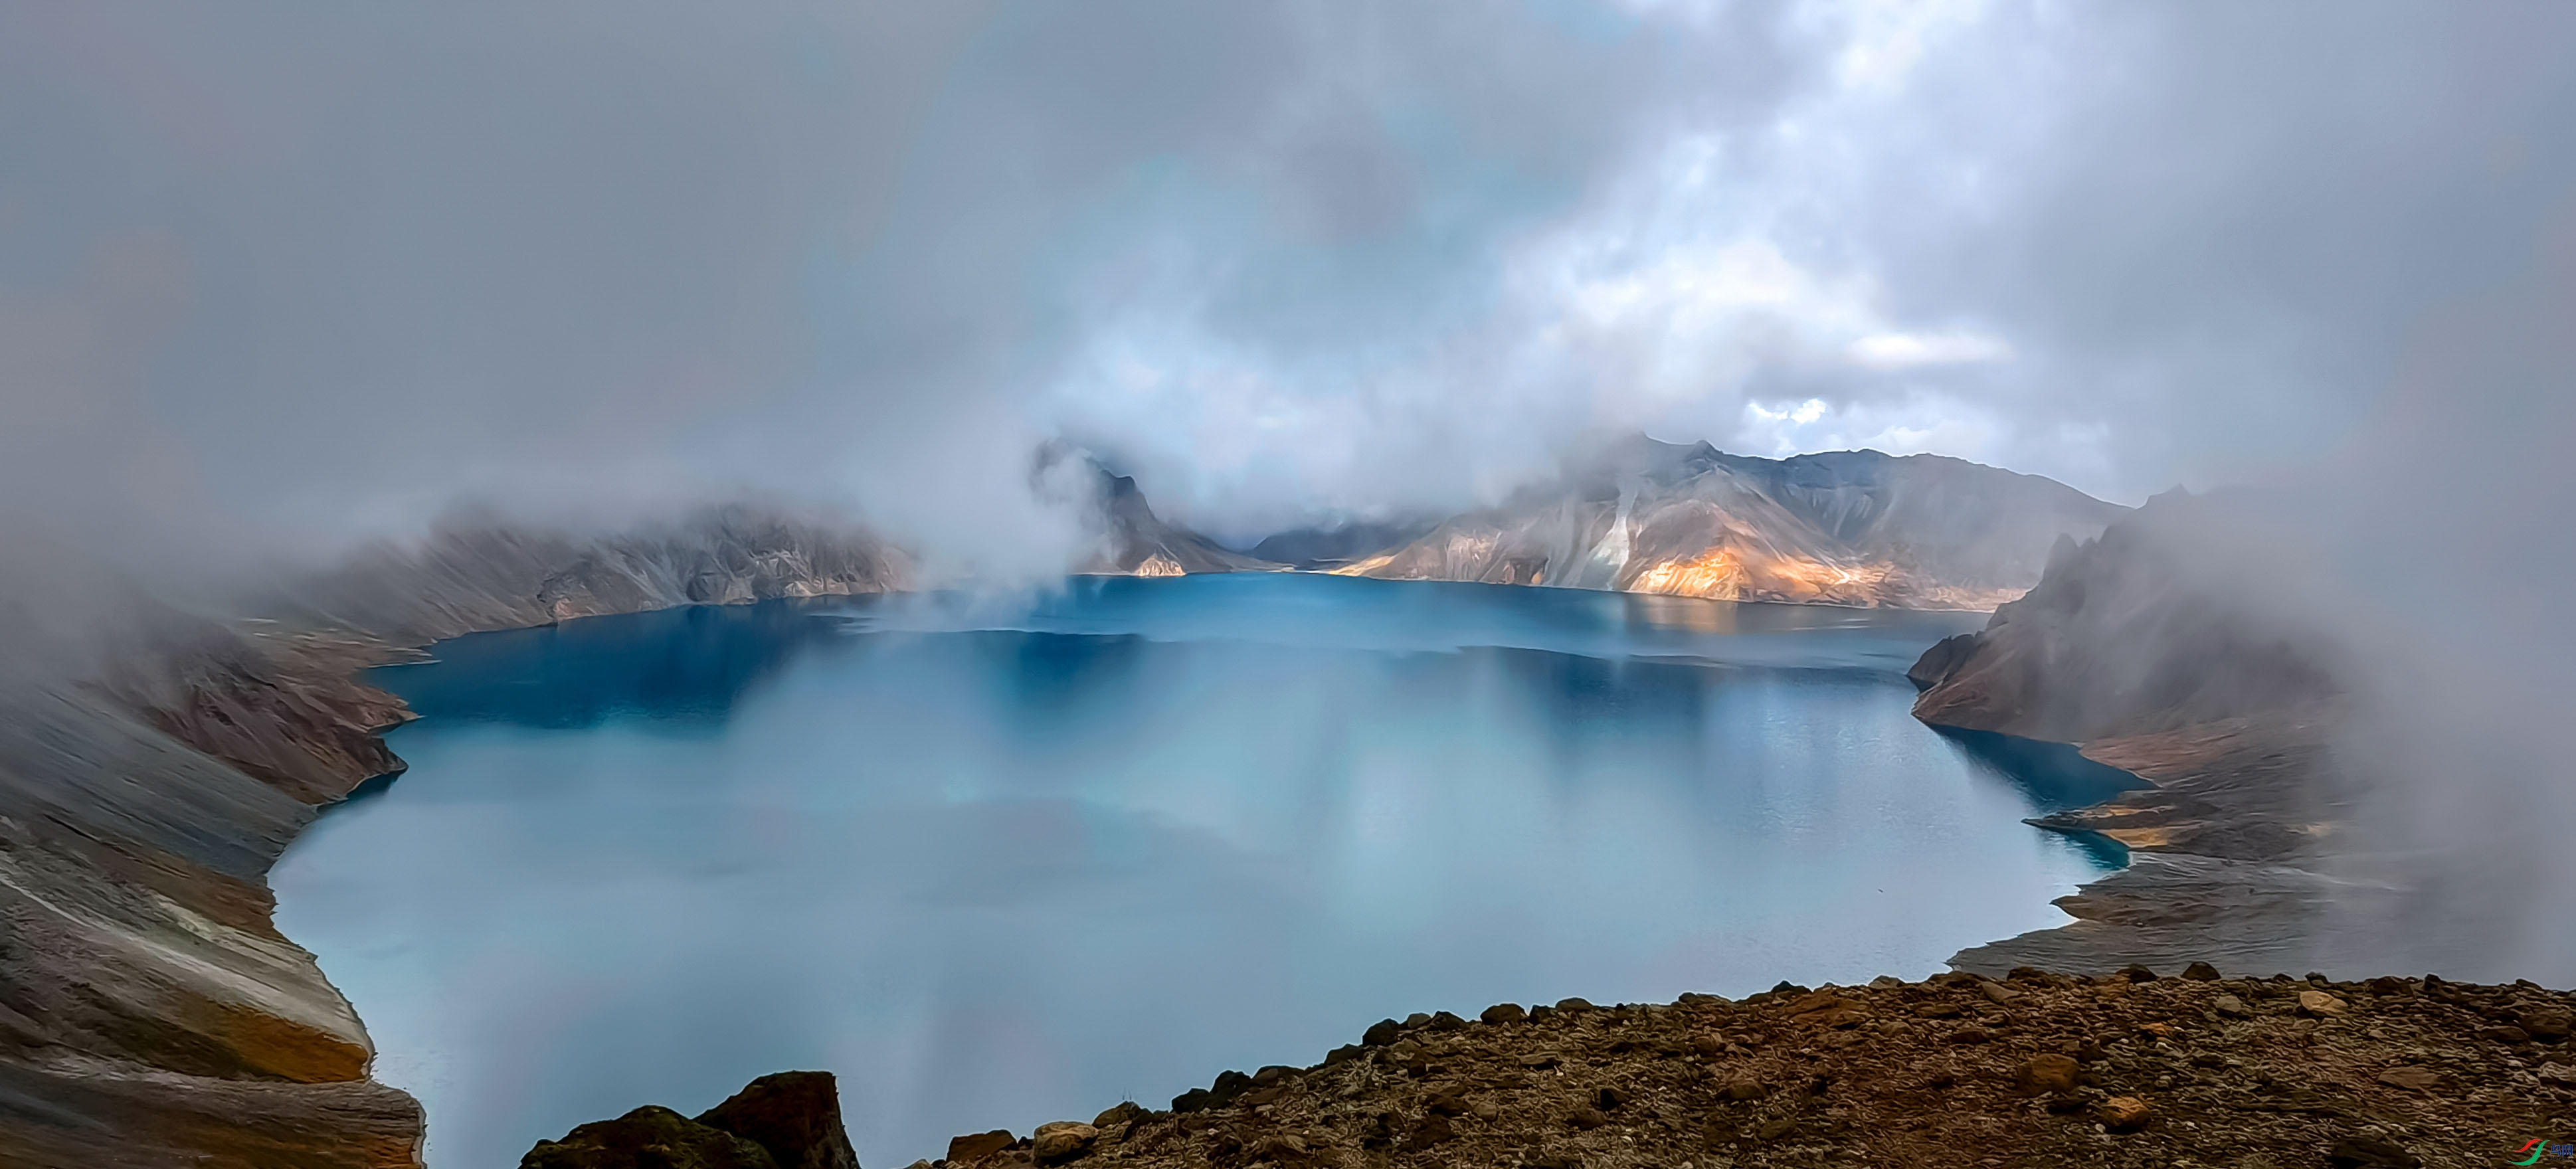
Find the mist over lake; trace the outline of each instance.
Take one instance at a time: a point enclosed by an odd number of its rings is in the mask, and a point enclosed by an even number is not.
[[[427,1105],[433,1167],[510,1164],[535,1141],[652,1100],[693,1114],[759,1074],[795,1066],[837,1072],[853,1143],[871,1166],[939,1155],[952,1134],[1089,1116],[1124,1097],[1157,1106],[1221,1069],[1312,1063],[1380,1017],[1582,996],[1602,1003],[1930,973],[1959,948],[2066,920],[2048,904],[2108,861],[2022,821],[2073,793],[2036,790],[1986,767],[1911,717],[1904,668],[1932,641],[1983,624],[1983,615],[1723,603],[1595,592],[1246,573],[1161,580],[1079,578],[1041,597],[916,596],[680,609],[458,639],[433,647],[436,661],[375,672],[423,716],[389,739],[412,770],[324,816],[275,870],[281,929],[312,950],[369,1024],[382,1077]]]

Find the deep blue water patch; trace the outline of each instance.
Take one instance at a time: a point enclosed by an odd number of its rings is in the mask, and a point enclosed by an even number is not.
[[[1933,972],[1956,949],[2065,920],[2049,905],[2104,862],[2021,819],[2082,798],[2088,777],[2007,768],[1914,722],[1905,665],[1977,617],[1717,603],[1560,590],[1265,576],[1085,580],[1028,597],[924,596],[679,610],[458,639],[433,648],[436,660],[376,674],[424,716],[390,736],[412,769],[377,795],[331,811],[277,867],[281,926],[313,950],[370,1024],[382,1075],[428,1105],[433,1167],[510,1164],[536,1140],[649,1101],[698,1112],[757,1074],[798,1066],[836,1071],[863,1163],[907,1164],[962,1132],[1087,1117],[1123,1097],[1160,1103],[1224,1069],[1313,1062],[1381,1016],[1578,996],[1611,1002]]]

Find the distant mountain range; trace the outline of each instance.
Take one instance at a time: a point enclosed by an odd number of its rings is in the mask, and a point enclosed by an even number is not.
[[[1524,489],[1499,507],[1437,520],[1368,523],[1276,533],[1241,555],[1157,518],[1128,479],[1105,494],[1114,537],[1113,571],[1143,573],[1299,569],[1368,577],[1554,586],[1742,600],[1914,608],[1992,609],[2036,585],[2058,541],[2091,539],[2129,510],[2051,480],[1935,455],[1892,456],[1867,450],[1767,459],[1722,453],[1706,443],[1672,444],[1637,435],[1608,446],[1552,482]]]

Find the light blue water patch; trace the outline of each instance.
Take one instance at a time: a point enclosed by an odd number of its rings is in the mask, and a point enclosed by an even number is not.
[[[277,868],[281,923],[354,1001],[379,1046],[379,1076],[423,1098],[438,1168],[512,1164],[533,1142],[650,1101],[698,1112],[758,1074],[795,1067],[834,1070],[863,1163],[897,1165],[942,1152],[951,1134],[1089,1116],[1124,1097],[1158,1105],[1224,1069],[1312,1063],[1380,1017],[1581,995],[1603,1003],[1933,972],[1957,948],[2065,920],[2047,903],[2099,869],[2076,845],[2021,823],[2057,796],[2004,778],[1910,718],[1906,663],[1981,617],[1717,603],[1554,590],[1266,575],[1077,581],[1061,592],[1009,600],[921,597],[676,610],[443,642],[436,663],[378,672],[425,716],[391,738],[411,772],[322,819]]]

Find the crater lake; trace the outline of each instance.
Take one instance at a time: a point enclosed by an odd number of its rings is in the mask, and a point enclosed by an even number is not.
[[[1124,1098],[1157,1107],[1222,1070],[1312,1064],[1380,1018],[1581,996],[1600,1004],[1932,973],[1959,948],[2067,920],[2049,902],[2118,859],[2022,819],[2109,793],[2015,778],[1912,719],[1904,668],[1938,638],[1982,626],[1984,615],[1743,604],[1572,590],[1250,574],[1159,579],[1081,578],[1026,596],[906,595],[680,609],[461,638],[432,647],[432,660],[372,672],[422,716],[389,736],[411,770],[328,811],[273,872],[281,926],[353,1001],[378,1047],[377,1075],[423,1100],[438,1169],[511,1165],[535,1142],[650,1101],[695,1114],[764,1072],[832,1070],[862,1163],[883,1167],[941,1155],[952,1134],[1087,1118]]]

